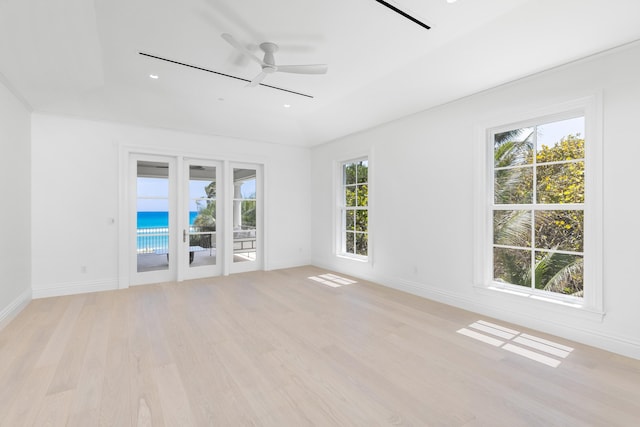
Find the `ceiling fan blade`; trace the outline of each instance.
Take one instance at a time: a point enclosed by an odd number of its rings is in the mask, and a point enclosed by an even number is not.
[[[261,72],[261,73],[257,75],[254,79],[245,86],[248,87],[254,87],[258,85],[264,80],[268,73],[267,73],[264,71]]]
[[[224,73],[179,61],[150,54],[142,52],[139,52],[140,55],[146,57],[162,61],[173,64],[182,66],[201,71],[207,72],[212,74],[229,78],[246,82],[250,82],[247,79],[233,75]],[[277,90],[293,94],[309,98],[315,98],[311,95],[267,84],[263,84],[263,86]]]
[[[227,33],[222,33],[221,37],[237,50],[239,51],[247,57],[262,65],[263,65],[263,61],[247,49],[242,45],[231,35]]]
[[[277,65],[277,72],[283,72],[301,74],[323,74],[327,73],[328,69],[328,65],[324,64],[311,64],[307,65]]]

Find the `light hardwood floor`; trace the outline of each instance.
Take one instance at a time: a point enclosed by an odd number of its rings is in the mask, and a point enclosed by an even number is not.
[[[640,426],[640,362],[361,281],[335,289],[308,279],[325,271],[312,267],[240,274],[228,277],[137,287],[126,290],[35,300],[0,333],[0,423],[4,426],[152,426],[230,426],[253,425],[278,426],[370,426],[387,425],[450,426]],[[456,332],[477,320],[485,320],[556,342],[575,349],[554,368]]]

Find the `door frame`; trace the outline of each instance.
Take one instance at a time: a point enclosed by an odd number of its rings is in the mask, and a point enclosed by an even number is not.
[[[227,194],[225,200],[227,206],[225,220],[227,233],[226,234],[225,247],[228,247],[225,266],[229,274],[260,270],[264,270],[265,263],[264,224],[264,165],[244,162],[227,162],[225,172]],[[234,261],[233,251],[234,247],[233,234],[233,215],[234,191],[230,191],[234,181],[233,173],[235,168],[256,169],[256,261],[252,261],[239,263]]]
[[[181,252],[182,246],[178,242],[179,227],[182,222],[179,199],[178,180],[182,169],[179,161],[173,156],[168,156],[153,154],[132,153],[129,157],[129,188],[131,196],[128,201],[127,211],[130,227],[127,231],[127,242],[129,262],[129,271],[128,276],[130,285],[137,285],[166,282],[177,280],[180,269],[178,265],[182,256]],[[137,272],[137,235],[133,231],[137,223],[137,191],[138,161],[147,161],[163,163],[167,163],[168,167],[167,179],[168,183],[168,209],[169,213],[167,259],[171,259],[167,269],[144,272]],[[169,254],[175,254],[169,258]]]
[[[234,166],[240,166],[255,167],[260,175],[257,185],[259,186],[257,205],[262,213],[260,220],[258,247],[262,255],[259,263],[250,263],[255,267],[248,270],[268,270],[268,256],[266,252],[268,235],[265,225],[267,221],[266,203],[267,197],[266,190],[267,186],[266,179],[267,162],[265,158],[259,156],[218,153],[214,156],[210,153],[182,151],[167,149],[159,149],[148,146],[119,145],[118,179],[118,289],[125,289],[131,287],[131,251],[137,251],[131,244],[130,228],[136,221],[131,215],[130,202],[132,197],[136,198],[138,194],[132,194],[131,169],[136,162],[131,161],[132,155],[171,157],[175,159],[176,165],[176,174],[183,174],[184,159],[209,160],[222,164],[223,180]],[[247,270],[241,268],[233,268],[232,256],[222,255],[221,275],[226,276],[230,274]],[[232,245],[232,233],[224,232],[224,239],[225,245]],[[232,192],[225,190],[225,204],[232,202]],[[223,208],[226,222],[232,210]],[[178,281],[186,280],[177,273],[173,280]],[[178,256],[188,256],[185,248],[182,254],[178,248]],[[177,221],[182,214],[178,208]],[[178,198],[185,197],[179,194]]]
[[[178,232],[189,225],[189,213],[190,193],[189,189],[190,173],[189,165],[211,166],[216,168],[216,241],[220,243],[216,250],[216,264],[212,266],[191,267],[188,245],[179,238],[178,245],[179,264],[178,268],[177,281],[219,276],[223,274],[227,252],[225,238],[227,231],[225,213],[226,209],[225,196],[227,192],[226,185],[219,186],[220,183],[225,184],[225,177],[223,176],[224,162],[217,160],[187,157],[182,157],[182,179],[177,184],[182,187],[182,191],[178,191],[179,201],[180,220]],[[188,236],[190,232],[186,229],[182,231]]]

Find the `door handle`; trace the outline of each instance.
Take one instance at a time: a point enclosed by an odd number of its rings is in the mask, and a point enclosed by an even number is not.
[[[183,242],[186,242],[186,235],[187,237],[186,229],[183,229]]]

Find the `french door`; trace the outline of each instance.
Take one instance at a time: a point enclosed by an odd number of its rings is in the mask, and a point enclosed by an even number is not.
[[[178,188],[183,188],[183,194],[181,206],[182,212],[182,224],[178,231],[181,235],[179,242],[179,264],[179,280],[220,275],[222,270],[222,261],[220,255],[224,253],[224,244],[222,223],[223,213],[219,198],[223,194],[218,187],[221,182],[221,164],[217,162],[186,159],[184,163],[182,184]]]
[[[131,199],[130,254],[130,284],[154,283],[207,277],[262,268],[261,191],[261,167],[256,165],[177,157],[135,154],[131,154],[129,159],[131,183],[130,192],[136,196]]]
[[[230,192],[228,199],[232,206],[229,210],[231,218],[229,222],[230,235],[228,240],[230,257],[229,264],[230,273],[250,271],[262,268],[262,252],[261,248],[262,236],[261,220],[262,170],[260,166],[248,164],[233,163],[229,165],[227,174]]]

